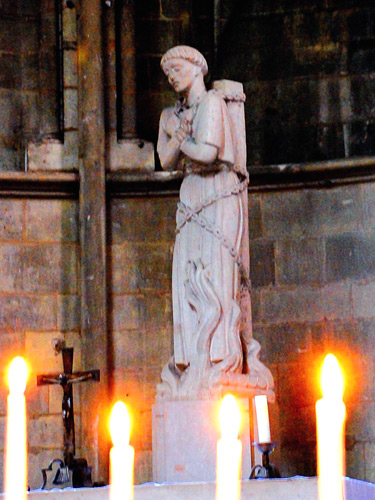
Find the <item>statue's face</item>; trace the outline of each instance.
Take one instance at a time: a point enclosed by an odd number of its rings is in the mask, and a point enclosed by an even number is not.
[[[201,72],[201,69],[197,66],[183,59],[177,58],[171,60],[165,64],[164,70],[170,84],[176,92],[184,94],[188,93],[196,78]]]

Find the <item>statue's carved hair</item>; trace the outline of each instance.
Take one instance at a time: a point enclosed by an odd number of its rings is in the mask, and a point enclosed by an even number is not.
[[[160,65],[165,73],[165,64],[171,60],[177,58],[186,60],[193,64],[197,65],[201,68],[203,75],[206,75],[208,71],[208,67],[207,62],[203,55],[196,49],[192,47],[183,45],[179,45],[172,48],[167,51],[163,56]]]

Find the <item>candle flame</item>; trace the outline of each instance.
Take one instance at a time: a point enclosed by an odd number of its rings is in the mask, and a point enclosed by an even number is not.
[[[219,414],[219,421],[223,439],[237,439],[239,431],[241,420],[241,416],[239,407],[236,400],[234,396],[228,393],[223,399],[220,407]]]
[[[22,357],[18,357],[14,358],[9,367],[8,372],[8,378],[9,392],[12,394],[16,393],[21,394],[25,393],[27,378],[27,366],[25,361]]]
[[[121,401],[117,401],[114,406],[111,413],[109,426],[110,428],[111,438],[114,446],[120,446],[129,445],[130,431],[131,424],[130,420],[130,416],[127,408],[125,404]]]
[[[336,357],[332,354],[328,354],[324,359],[321,377],[321,383],[323,395],[323,398],[327,398],[333,400],[342,400],[344,384],[343,375]]]

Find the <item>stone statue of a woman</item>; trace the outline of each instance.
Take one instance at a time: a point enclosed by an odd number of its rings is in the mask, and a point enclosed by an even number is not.
[[[174,336],[174,355],[162,373],[162,382],[158,387],[158,397],[162,399],[191,399],[211,397],[220,392],[224,386],[248,392],[258,388],[272,393],[273,377],[257,358],[260,347],[251,334],[248,225],[247,218],[247,183],[244,114],[242,85],[236,82],[217,82],[213,90],[207,91],[203,80],[208,70],[206,60],[200,52],[189,46],[176,46],[165,53],[161,61],[161,66],[178,97],[176,105],[163,110],[160,120],[158,144],[157,148],[163,170],[181,170],[184,174],[176,216],[176,239],[174,251],[172,280]]]

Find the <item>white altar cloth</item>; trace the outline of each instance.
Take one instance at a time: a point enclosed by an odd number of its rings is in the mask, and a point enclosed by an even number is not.
[[[317,478],[296,477],[279,479],[242,481],[241,500],[317,500]],[[134,487],[134,500],[215,500],[215,482],[207,483],[144,484]],[[109,486],[98,488],[87,488],[44,491],[33,491],[28,494],[28,500],[109,500]],[[345,477],[345,495],[344,500],[375,500],[375,484],[351,479]],[[4,499],[5,495],[0,493],[0,499]]]

